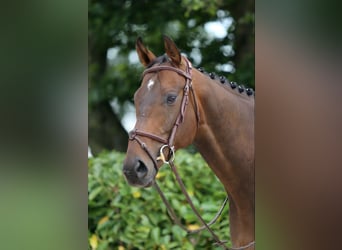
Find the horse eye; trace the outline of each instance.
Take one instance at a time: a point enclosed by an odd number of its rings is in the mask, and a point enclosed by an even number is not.
[[[177,97],[176,95],[169,95],[167,96],[167,100],[166,100],[168,105],[170,105],[174,103]]]

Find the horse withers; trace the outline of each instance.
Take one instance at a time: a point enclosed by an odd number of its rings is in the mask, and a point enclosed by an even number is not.
[[[142,187],[148,187],[153,184],[159,168],[173,157],[176,150],[194,144],[205,160],[222,183],[229,197],[229,212],[231,239],[234,247],[249,246],[244,249],[254,249],[254,245],[249,243],[254,242],[254,98],[253,91],[229,82],[222,78],[218,78],[213,74],[207,74],[200,70],[194,69],[186,57],[181,55],[177,47],[171,39],[164,36],[165,55],[157,57],[149,50],[145,46],[140,38],[137,39],[136,48],[140,61],[145,67],[141,87],[135,92],[134,99],[137,119],[134,129],[130,132],[127,153],[124,163],[123,172],[129,184]]]

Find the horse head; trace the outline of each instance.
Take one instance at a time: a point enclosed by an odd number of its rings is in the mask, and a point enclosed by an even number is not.
[[[123,172],[129,184],[136,186],[147,187],[152,185],[159,168],[164,163],[173,159],[175,150],[187,146],[192,143],[196,133],[196,129],[199,118],[195,94],[192,88],[192,67],[190,62],[184,57],[180,53],[174,42],[169,38],[164,36],[165,55],[157,57],[148,49],[144,45],[141,38],[138,38],[136,42],[136,50],[140,61],[145,68],[140,88],[134,93],[134,100],[136,111],[136,123],[134,129],[130,133],[126,157],[124,161]],[[185,112],[188,104],[192,105],[195,112],[186,112],[186,119]]]

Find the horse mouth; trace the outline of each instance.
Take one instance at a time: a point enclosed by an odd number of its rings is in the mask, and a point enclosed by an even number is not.
[[[143,188],[147,188],[151,187],[154,183],[154,181],[151,181],[147,183],[139,183],[135,182],[133,183],[129,181],[128,182],[131,186]]]
[[[154,180],[153,180],[151,181],[146,185],[142,187],[144,188],[147,188],[152,186],[154,184]]]
[[[135,178],[131,176],[125,176],[127,181],[129,185],[136,187],[145,188],[151,187],[154,183],[155,182],[154,178],[143,179]]]

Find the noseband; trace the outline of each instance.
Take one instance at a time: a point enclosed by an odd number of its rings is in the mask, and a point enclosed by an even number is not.
[[[180,107],[180,111],[175,122],[175,123],[167,140],[157,135],[147,132],[135,129],[129,133],[129,140],[133,141],[133,140],[137,141],[142,148],[148,155],[152,161],[155,169],[158,173],[158,166],[157,161],[160,160],[167,164],[174,159],[175,150],[174,143],[176,132],[178,127],[184,120],[186,108],[189,102],[189,91],[191,91],[193,96],[194,101],[195,111],[197,122],[197,127],[199,123],[199,112],[196,97],[193,90],[192,85],[192,66],[190,62],[184,57],[186,64],[186,71],[173,67],[165,65],[161,65],[157,66],[147,69],[143,72],[143,76],[149,73],[158,72],[164,70],[173,71],[182,76],[186,79],[185,85],[183,89],[183,96]],[[160,147],[160,155],[156,159],[153,155],[149,150],[144,142],[137,136],[146,137],[164,144]],[[169,149],[168,157],[166,158],[164,154],[164,149]]]

